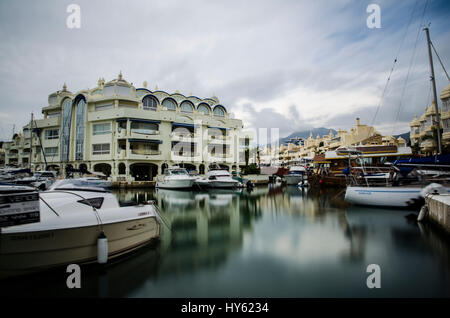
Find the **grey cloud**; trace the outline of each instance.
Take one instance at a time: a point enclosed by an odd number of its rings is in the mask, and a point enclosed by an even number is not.
[[[301,116],[301,104],[289,106],[289,116],[279,115],[276,103],[262,109],[258,105],[286,95],[291,90],[300,87],[318,92],[369,91],[380,96],[410,13],[413,4],[389,0],[381,1],[383,29],[371,30],[365,26],[366,6],[372,1],[287,1],[259,0],[237,1],[98,1],[76,0],[82,11],[82,27],[78,30],[66,29],[66,6],[74,1],[18,1],[6,0],[0,2],[0,122],[3,131],[10,131],[14,122],[18,128],[26,123],[32,110],[37,114],[47,101],[48,94],[61,88],[65,81],[71,91],[94,87],[98,78],[113,79],[121,69],[126,79],[140,86],[145,79],[152,89],[156,84],[161,89],[171,92],[177,89],[186,94],[191,93],[200,97],[209,97],[215,94],[230,111],[239,110],[238,101],[247,99],[255,103],[247,109],[248,119],[244,124],[254,127],[281,127],[280,137],[309,126],[313,120],[306,121]],[[403,101],[399,121],[406,122],[425,107],[428,91],[426,51],[423,40],[418,46],[415,66]],[[407,71],[420,16],[417,11],[404,45],[390,88],[376,122],[381,123],[392,122],[402,89],[402,80]],[[433,40],[447,66],[450,55],[449,32],[447,18],[449,10],[443,1],[431,1],[427,18],[432,21]],[[374,113],[375,105],[362,105],[344,115],[324,114],[328,128],[353,124],[356,114],[363,119]],[[435,64],[439,91],[447,84],[436,60]],[[0,131],[0,138],[7,138],[10,134]]]

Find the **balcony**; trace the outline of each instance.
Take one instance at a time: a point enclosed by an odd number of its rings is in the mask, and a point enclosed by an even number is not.
[[[126,158],[127,152],[127,151],[123,149],[124,150],[122,150],[118,153],[116,154],[115,159],[119,160],[120,159],[128,159]]]
[[[134,151],[130,151],[129,156],[128,154],[128,159],[147,160],[162,160],[160,156],[161,156],[162,152],[159,150],[154,150],[152,151],[138,152]]]
[[[60,116],[56,116],[58,117],[49,117],[45,119],[39,119],[35,121],[36,125],[38,128],[55,127],[59,127],[60,125]],[[42,110],[45,111],[45,109]]]
[[[221,136],[217,136],[212,135],[208,136],[208,142],[214,144],[229,144],[231,143],[231,139],[230,136],[225,136],[227,135]]]
[[[220,153],[216,154],[208,154],[208,156],[207,156],[209,161],[224,162],[229,161],[233,161],[233,154],[231,153],[225,153],[219,154]]]
[[[157,130],[138,129],[131,129],[130,132],[130,136],[131,138],[148,139],[146,138],[152,139],[156,136],[159,136],[160,134],[161,133]]]
[[[118,129],[116,134],[116,138],[121,139],[127,138],[128,137],[128,133],[127,129],[121,128],[119,129]]]
[[[189,160],[193,160],[197,157],[201,155],[200,154],[195,152],[185,152],[179,153],[181,152],[175,152],[171,151],[171,160],[176,160],[180,161]]]
[[[193,142],[195,139],[195,135],[194,133],[182,132],[173,132],[169,135],[171,136],[171,140],[174,141]]]

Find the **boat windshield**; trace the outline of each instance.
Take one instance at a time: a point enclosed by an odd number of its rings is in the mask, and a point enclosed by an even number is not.
[[[293,171],[289,171],[288,174],[291,175],[300,175],[306,173],[303,171],[295,170]]]
[[[100,185],[94,184],[91,182],[86,181],[88,180],[78,179],[65,179],[63,180],[58,180],[54,183],[53,183],[49,189],[50,191],[53,190],[61,190],[80,189],[100,191],[101,190],[105,191],[105,189]]]
[[[174,175],[188,175],[187,171],[182,169],[178,169],[176,170],[171,170],[171,174]]]

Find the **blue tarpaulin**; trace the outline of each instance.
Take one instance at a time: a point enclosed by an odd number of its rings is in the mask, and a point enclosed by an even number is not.
[[[447,155],[440,155],[418,158],[400,159],[393,162],[393,165],[408,164],[413,164],[418,165],[422,164],[443,165],[449,165],[450,163],[450,154],[445,154]]]

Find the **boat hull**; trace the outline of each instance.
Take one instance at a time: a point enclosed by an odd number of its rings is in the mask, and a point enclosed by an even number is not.
[[[157,182],[156,186],[157,188],[168,189],[188,189],[193,187],[194,183],[194,179],[191,179],[187,180],[174,180]]]
[[[296,185],[302,181],[303,180],[303,176],[301,175],[294,175],[296,176],[290,175],[286,175],[284,176],[287,185]]]
[[[97,261],[97,239],[100,230],[97,225],[83,227],[42,231],[34,231],[19,233],[2,234],[0,244],[0,278],[19,275],[68,264],[83,264]],[[110,259],[132,251],[159,237],[160,231],[160,225],[155,216],[151,217],[108,224],[103,224],[103,229],[108,241],[108,258]]]
[[[208,186],[212,188],[234,188],[238,187],[239,182],[234,180],[232,181],[222,181],[217,180],[213,181],[209,181]]]
[[[346,188],[345,200],[353,204],[373,206],[400,207],[407,207],[412,206],[414,202],[421,199],[421,187],[354,187],[350,186]]]

